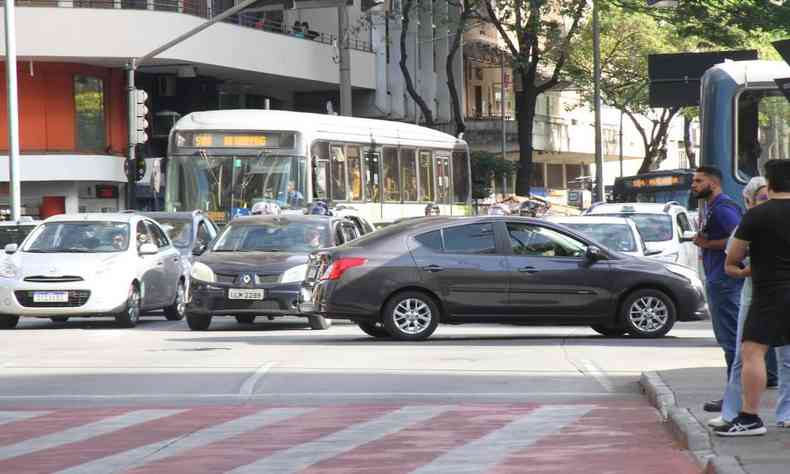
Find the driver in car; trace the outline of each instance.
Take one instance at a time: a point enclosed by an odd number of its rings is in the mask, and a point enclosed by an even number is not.
[[[118,250],[123,250],[126,246],[126,235],[122,232],[117,232],[112,234],[111,241],[113,249]]]
[[[307,228],[304,232],[304,241],[306,245],[312,248],[317,249],[321,247],[321,242],[320,238],[321,236],[320,232],[316,229],[312,228]]]

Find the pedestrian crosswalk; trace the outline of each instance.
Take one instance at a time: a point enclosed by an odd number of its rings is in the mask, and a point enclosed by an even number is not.
[[[138,409],[109,408],[0,411],[0,473],[58,473],[62,474],[123,473],[310,473],[314,474],[393,473],[576,472],[597,472],[588,469],[597,455],[611,462],[605,450],[620,443],[640,446],[640,438],[650,442],[650,450],[641,453],[640,473],[668,472],[666,460],[675,457],[676,473],[694,472],[693,462],[673,446],[670,437],[659,428],[655,413],[641,405],[604,402],[592,404],[445,404],[298,406],[250,406]],[[545,464],[547,452],[561,452],[550,469],[527,468]],[[662,459],[660,470],[650,471],[650,458]],[[606,472],[630,472],[611,464]]]

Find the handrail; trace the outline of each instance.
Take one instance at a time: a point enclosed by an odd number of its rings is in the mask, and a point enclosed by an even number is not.
[[[44,7],[142,10],[176,12],[210,19],[213,15],[221,13],[225,9],[215,0],[208,1],[204,0],[17,0],[16,5],[20,7]],[[282,34],[311,41],[315,41],[331,45],[337,40],[337,35],[310,30],[306,31],[271,20],[259,18],[257,13],[248,12],[229,17],[225,22],[272,33]],[[349,38],[349,48],[366,52],[373,52],[371,44],[354,38]],[[0,0],[0,6],[4,5],[4,1]]]

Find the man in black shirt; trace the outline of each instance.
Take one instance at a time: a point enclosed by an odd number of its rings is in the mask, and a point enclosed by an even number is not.
[[[743,218],[735,234],[727,260],[727,265],[739,265],[749,251],[753,286],[753,299],[743,330],[742,358],[743,410],[730,424],[714,429],[718,436],[744,436],[763,435],[767,430],[758,415],[761,397],[766,385],[766,372],[764,356],[771,347],[790,345],[790,161],[772,160],[765,165],[770,200],[764,204],[749,210]],[[783,386],[789,382],[783,379],[779,384]]]

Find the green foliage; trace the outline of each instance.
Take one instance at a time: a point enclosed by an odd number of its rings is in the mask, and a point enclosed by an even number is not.
[[[492,180],[499,179],[504,176],[509,177],[515,173],[518,167],[517,163],[503,159],[502,157],[490,152],[477,150],[471,152],[470,156],[471,160],[472,182],[472,199],[484,199],[490,196],[492,189]]]

